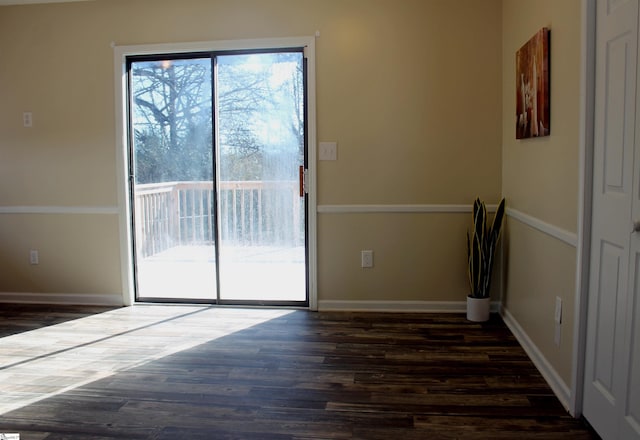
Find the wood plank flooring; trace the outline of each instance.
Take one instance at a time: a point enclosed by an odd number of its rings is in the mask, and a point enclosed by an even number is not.
[[[569,416],[498,316],[484,324],[473,324],[456,314],[321,313],[285,310],[228,309],[194,306],[142,306],[119,308],[0,305],[0,432],[21,433],[21,440],[90,439],[403,439],[598,439],[584,423]]]

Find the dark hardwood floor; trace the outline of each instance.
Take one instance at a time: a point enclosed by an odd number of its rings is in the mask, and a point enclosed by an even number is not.
[[[0,305],[0,432],[21,433],[21,440],[50,439],[421,439],[598,439],[582,422],[569,416],[498,316],[485,324],[473,324],[456,314],[315,313],[302,311],[235,309],[181,306],[140,306],[116,309],[73,307]]]

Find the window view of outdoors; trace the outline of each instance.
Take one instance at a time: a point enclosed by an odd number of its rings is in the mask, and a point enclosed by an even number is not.
[[[233,54],[199,58],[131,62],[130,77],[132,168],[134,176],[134,213],[138,298],[152,299],[254,301],[306,301],[304,199],[299,195],[298,167],[304,164],[304,89],[301,52]]]

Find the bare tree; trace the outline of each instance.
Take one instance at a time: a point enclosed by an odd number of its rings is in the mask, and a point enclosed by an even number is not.
[[[251,55],[231,55],[219,57],[216,97],[220,164],[219,170],[221,180],[260,180],[270,174],[275,176],[278,163],[283,155],[289,156],[294,152],[299,157],[302,151],[303,135],[302,67],[298,53],[271,54],[270,62],[249,63]],[[132,74],[133,125],[135,137],[136,167],[136,181],[140,183],[185,180],[211,180],[213,169],[213,122],[212,60],[208,58],[162,61],[142,61],[133,63]],[[278,133],[279,138],[288,138],[287,149],[267,148],[266,140],[277,128],[269,119],[276,115],[287,123],[287,134]],[[298,63],[290,75],[279,78],[273,69],[274,63]]]

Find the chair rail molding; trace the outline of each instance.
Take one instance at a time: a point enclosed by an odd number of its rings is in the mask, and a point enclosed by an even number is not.
[[[512,208],[507,208],[506,211],[507,216],[520,222],[547,235],[559,240],[573,247],[577,247],[578,243],[578,238],[577,234],[566,230],[546,222],[523,212]]]
[[[0,214],[10,215],[11,214],[15,215],[28,214],[53,214],[72,215],[76,214],[83,215],[119,215],[119,208],[116,206],[42,206],[30,205],[28,206],[0,206]]]

